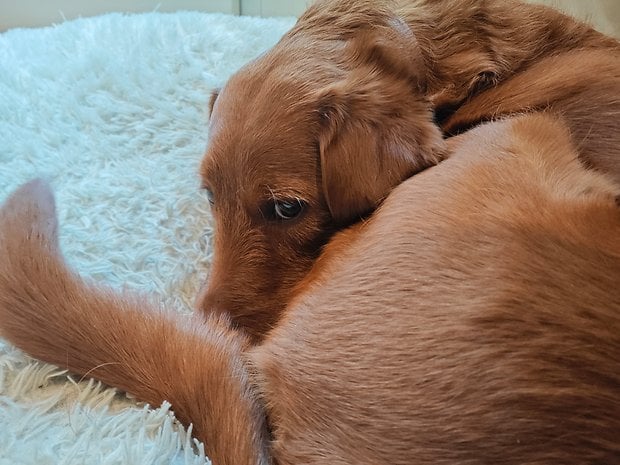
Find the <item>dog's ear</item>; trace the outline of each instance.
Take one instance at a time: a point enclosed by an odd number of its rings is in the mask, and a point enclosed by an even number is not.
[[[406,81],[391,76],[385,77],[378,74],[368,74],[367,69],[350,72],[344,80],[331,85],[321,91],[318,97],[320,125],[318,140],[323,192],[332,217],[339,224],[351,223],[375,209],[395,186],[415,173],[438,162],[443,154],[443,142],[441,133],[434,123],[430,106]]]
[[[439,161],[442,156],[443,139],[439,128],[434,124],[431,104],[424,96],[427,84],[426,68],[416,38],[408,26],[397,19],[386,19],[385,24],[358,29],[346,40],[345,59],[350,68],[342,80],[329,85],[320,91],[317,97],[320,121],[319,146],[323,192],[332,216],[336,223],[345,224],[356,220],[375,209],[393,188],[409,176]]]

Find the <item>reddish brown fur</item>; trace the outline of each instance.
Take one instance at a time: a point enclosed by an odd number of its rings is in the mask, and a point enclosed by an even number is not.
[[[462,106],[444,125],[447,131],[452,132],[489,120],[516,113],[539,111],[562,114],[571,131],[571,136],[576,145],[581,158],[586,164],[611,175],[616,181],[620,181],[620,49],[599,51],[590,50],[569,52],[539,60],[525,71],[472,99]]]
[[[569,129],[575,133],[582,159],[620,178],[619,149],[620,118],[619,43],[551,9],[510,0],[435,0],[431,1],[323,0],[308,10],[275,47],[234,75],[214,101],[210,131],[210,144],[201,169],[204,185],[213,193],[216,224],[214,261],[207,286],[196,303],[206,312],[225,311],[257,341],[274,326],[287,303],[304,287],[300,286],[330,235],[368,214],[402,180],[442,159],[447,150],[434,116],[442,123],[459,107],[463,109],[445,123],[448,130],[459,122],[471,126],[488,118],[506,102],[513,103],[501,113],[547,108],[547,102],[555,112],[566,113]],[[296,220],[281,222],[269,218],[273,199],[302,199],[308,206]],[[588,63],[574,67],[578,55],[574,50],[587,50],[578,57]],[[570,65],[554,68],[559,62]]]
[[[34,356],[77,373],[94,376],[111,385],[132,393],[141,400],[157,405],[168,399],[174,406],[176,416],[186,424],[193,423],[196,436],[206,438],[218,437],[223,430],[240,455],[266,456],[266,435],[265,418],[249,385],[249,375],[244,360],[248,339],[237,331],[232,331],[226,317],[212,315],[205,318],[166,310],[143,296],[127,294],[119,295],[108,289],[85,282],[67,268],[58,248],[54,200],[48,186],[40,181],[33,181],[15,192],[0,211],[0,255],[3,261],[0,265],[0,333]],[[210,441],[209,452],[212,457],[226,457],[230,455],[227,444],[216,444]]]
[[[202,321],[162,310],[142,297],[115,294],[85,283],[67,269],[57,248],[56,225],[50,191],[40,183],[30,183],[11,197],[0,211],[0,331],[3,336],[32,355],[121,388],[155,404],[167,398],[184,422],[193,422],[215,464],[395,464],[612,464],[620,460],[620,234],[619,185],[579,164],[566,127],[550,117],[533,115],[482,126],[452,140],[453,156],[396,188],[370,219],[335,236],[311,272],[312,279],[262,345],[250,346],[241,334],[213,315]],[[271,442],[265,432],[265,423],[270,426]]]

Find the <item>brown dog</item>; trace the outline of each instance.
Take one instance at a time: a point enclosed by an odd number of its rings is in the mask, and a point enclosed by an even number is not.
[[[248,330],[256,342],[274,325],[288,302],[305,289],[302,282],[326,242],[337,231],[370,213],[398,183],[444,158],[445,146],[438,123],[455,132],[500,114],[550,108],[557,113],[570,113],[567,121],[579,144],[580,155],[590,164],[614,174],[620,181],[620,99],[620,44],[551,9],[510,0],[441,0],[415,1],[323,0],[312,6],[274,48],[239,71],[213,99],[209,146],[201,168],[204,187],[211,193],[216,224],[213,262],[209,282],[196,305],[205,311],[230,312],[236,324]]]
[[[613,464],[620,460],[620,234],[619,185],[580,164],[566,128],[552,117],[533,115],[484,125],[451,140],[454,156],[397,187],[370,219],[335,235],[311,273],[313,280],[262,344],[252,347],[241,331],[231,329],[223,317],[183,317],[136,296],[122,295],[84,283],[67,268],[58,249],[53,198],[43,183],[30,183],[11,197],[0,211],[0,333],[33,356],[100,379],[155,405],[169,399],[182,422],[191,423],[216,465],[379,464]]]

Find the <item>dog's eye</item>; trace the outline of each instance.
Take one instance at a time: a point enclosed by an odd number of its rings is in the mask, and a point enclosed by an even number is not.
[[[214,196],[211,190],[207,189],[205,189],[206,194],[208,202],[212,207],[214,204]]]
[[[273,204],[273,215],[275,219],[282,220],[291,220],[295,218],[300,215],[304,208],[305,204],[302,200],[298,199],[291,199],[289,200],[275,200]]]

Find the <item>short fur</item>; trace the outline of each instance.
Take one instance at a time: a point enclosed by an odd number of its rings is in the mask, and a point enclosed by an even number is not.
[[[245,329],[256,342],[277,323],[283,309],[295,295],[322,248],[334,233],[366,216],[403,180],[443,159],[447,150],[440,126],[455,132],[499,115],[546,109],[565,114],[582,159],[620,179],[620,99],[620,47],[617,41],[551,9],[510,0],[399,0],[321,0],[308,10],[275,47],[237,72],[213,100],[209,145],[201,170],[204,186],[212,192],[216,223],[213,262],[208,283],[196,304],[206,312],[218,311],[231,314],[235,324]],[[305,209],[295,220],[275,221],[272,215],[274,200],[304,202]]]
[[[620,235],[619,184],[582,166],[565,126],[550,116],[532,115],[484,125],[451,140],[453,155],[444,162],[400,184],[370,218],[336,235],[316,262],[304,287],[278,324],[262,343],[253,347],[240,330],[232,329],[222,317],[179,316],[142,297],[116,294],[84,282],[66,267],[58,247],[52,194],[44,183],[34,181],[17,191],[0,209],[0,334],[32,355],[126,390],[155,405],[167,398],[183,422],[191,422],[216,465],[299,464],[359,465],[392,464],[611,464],[620,461]]]

